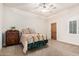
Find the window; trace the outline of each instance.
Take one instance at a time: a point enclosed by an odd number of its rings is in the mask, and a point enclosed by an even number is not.
[[[76,34],[77,34],[77,21],[70,21],[69,24],[69,33]]]

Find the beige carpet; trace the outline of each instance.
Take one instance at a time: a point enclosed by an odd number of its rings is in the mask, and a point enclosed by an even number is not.
[[[69,44],[63,43],[58,41],[52,40],[50,40],[48,44],[48,45],[45,46],[45,47],[38,49],[33,49],[28,51],[27,54],[23,54],[22,49],[23,48],[22,45],[16,45],[7,47],[3,47],[1,51],[0,49],[0,55],[3,56],[79,56],[79,46],[77,46]]]

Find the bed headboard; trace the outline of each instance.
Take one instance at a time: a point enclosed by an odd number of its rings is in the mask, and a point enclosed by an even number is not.
[[[24,28],[26,29],[22,29],[22,33],[25,34],[31,34],[35,33],[35,31],[29,28]]]

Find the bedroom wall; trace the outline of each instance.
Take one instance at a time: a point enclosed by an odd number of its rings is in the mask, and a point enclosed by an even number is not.
[[[76,7],[70,8],[68,9],[60,12],[55,15],[50,17],[49,20],[50,18],[49,23],[49,38],[51,36],[51,32],[50,29],[50,27],[51,29],[50,24],[56,22],[57,24],[57,40],[64,42],[73,44],[78,45],[79,45],[79,6],[74,6]],[[77,20],[77,34],[70,34],[69,31],[69,21],[71,21],[72,20]]]
[[[9,7],[5,7],[5,11],[3,12],[5,12],[4,16],[4,20],[3,23],[4,21],[3,26],[3,32],[7,30],[8,29],[10,29],[10,27],[14,26],[18,29],[20,30],[24,28],[28,28],[27,27],[31,28],[37,32],[38,33],[45,33],[46,35],[47,31],[47,23],[46,19],[37,15],[24,11],[14,8]]]
[[[4,16],[3,25],[2,23],[3,27],[2,26],[3,31],[2,29],[3,33],[5,33],[5,31],[9,29],[13,26],[17,27],[15,28],[21,31],[23,28],[27,28],[28,27],[32,29],[37,33],[42,33],[47,34],[48,28],[47,30],[48,25],[48,21],[43,17],[41,17],[39,16],[26,11],[14,8],[10,7],[8,7],[4,6]],[[5,40],[2,41],[5,42]],[[5,45],[5,44],[6,43],[2,44]]]
[[[1,2],[0,4],[0,50],[2,47],[2,7],[3,9]]]

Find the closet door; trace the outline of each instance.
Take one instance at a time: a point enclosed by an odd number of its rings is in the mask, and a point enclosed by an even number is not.
[[[51,26],[51,39],[57,40],[56,39],[56,23],[52,23]]]

